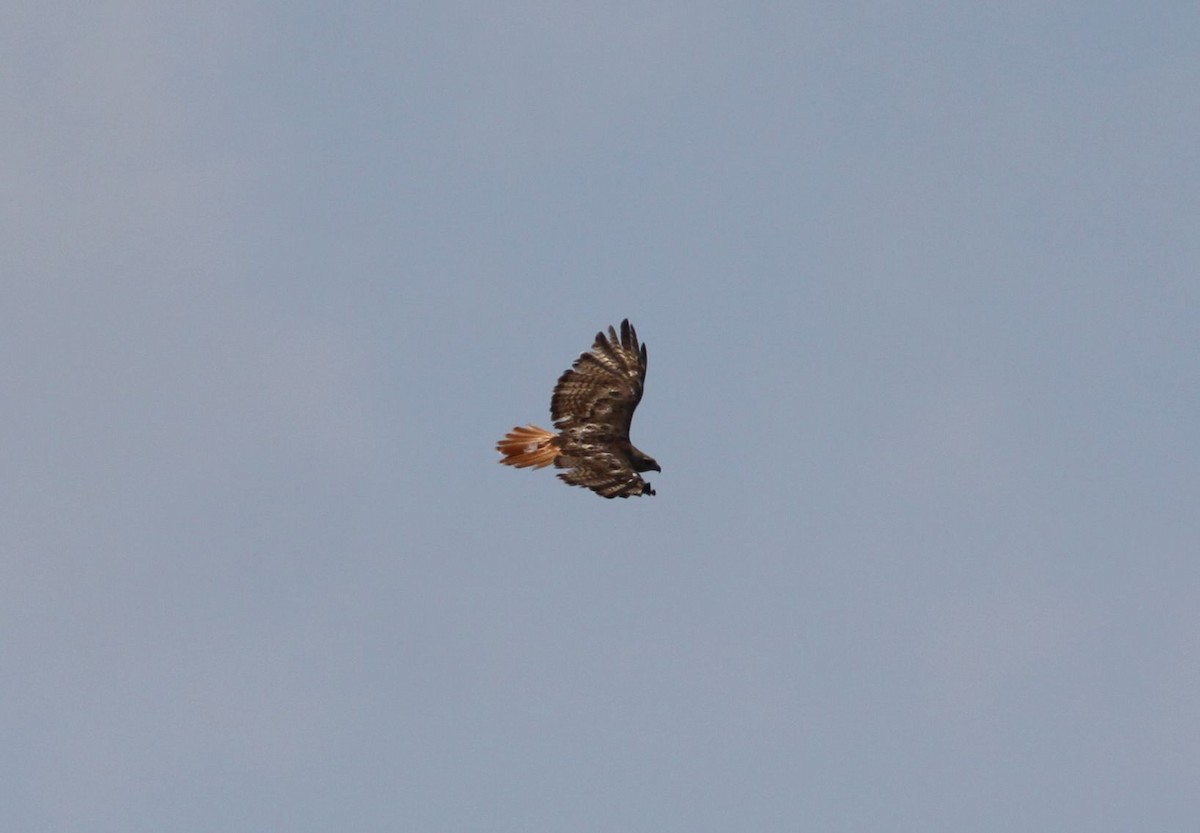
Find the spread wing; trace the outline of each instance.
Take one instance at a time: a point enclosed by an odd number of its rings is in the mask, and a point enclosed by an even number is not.
[[[561,454],[554,464],[568,470],[558,474],[565,482],[589,488],[606,497],[626,496],[653,493],[631,464],[629,432],[634,411],[641,399],[647,366],[647,349],[639,344],[635,329],[624,319],[619,334],[610,326],[607,333],[599,332],[591,351],[582,354],[557,382],[551,401],[551,415],[560,433]]]
[[[555,461],[555,465],[566,469],[557,475],[563,482],[588,488],[607,498],[636,496],[645,494],[654,495],[654,490],[632,467],[625,456],[588,442],[586,438],[567,440],[563,445],[574,450],[563,452]]]
[[[609,326],[608,335],[598,332],[592,350],[581,355],[570,368],[561,375],[555,387],[551,404],[551,415],[559,431],[588,427],[616,438],[628,439],[633,413],[642,396],[647,364],[647,352],[645,346],[639,344],[634,328],[625,319],[622,323],[619,339],[615,329]]]

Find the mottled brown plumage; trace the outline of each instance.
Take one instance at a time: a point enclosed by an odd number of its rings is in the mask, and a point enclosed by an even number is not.
[[[629,434],[633,413],[642,397],[647,365],[647,347],[639,344],[635,329],[625,319],[618,334],[612,326],[597,335],[591,351],[581,355],[559,379],[552,395],[551,412],[558,434],[535,426],[516,427],[496,445],[504,456],[499,462],[517,467],[542,467],[552,463],[563,470],[557,477],[570,484],[584,486],[607,498],[656,493],[638,473],[652,470],[661,471],[657,462],[631,445]]]

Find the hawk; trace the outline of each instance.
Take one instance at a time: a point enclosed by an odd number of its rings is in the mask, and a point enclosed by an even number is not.
[[[495,447],[504,457],[498,462],[520,468],[541,468],[552,464],[563,470],[557,476],[568,484],[586,487],[606,498],[655,495],[651,485],[640,477],[641,472],[662,470],[657,462],[632,445],[629,435],[633,413],[642,397],[647,365],[646,345],[639,345],[635,329],[626,318],[621,324],[619,337],[613,326],[598,334],[590,351],[582,354],[558,379],[551,399],[551,415],[558,433],[532,425],[515,427]]]

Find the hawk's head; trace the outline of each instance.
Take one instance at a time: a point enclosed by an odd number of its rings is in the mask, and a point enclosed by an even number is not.
[[[635,471],[640,472],[654,471],[658,472],[662,471],[656,460],[646,455],[635,449],[632,449],[631,458],[631,464]]]

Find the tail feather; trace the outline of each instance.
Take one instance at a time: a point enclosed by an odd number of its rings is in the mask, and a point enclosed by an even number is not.
[[[550,431],[531,425],[516,427],[497,443],[496,450],[505,456],[498,462],[519,468],[528,467],[540,468],[552,464],[561,452],[556,442],[557,435]]]

